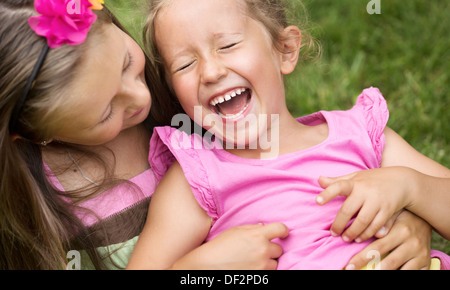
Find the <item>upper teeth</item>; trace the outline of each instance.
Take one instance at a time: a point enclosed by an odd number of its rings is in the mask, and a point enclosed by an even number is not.
[[[231,100],[232,98],[242,94],[242,93],[246,91],[246,88],[241,88],[233,91],[231,91],[226,94],[222,96],[218,96],[214,98],[210,101],[211,106],[215,106],[220,103]]]

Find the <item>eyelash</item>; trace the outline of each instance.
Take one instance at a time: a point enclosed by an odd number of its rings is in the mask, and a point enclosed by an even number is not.
[[[195,62],[191,62],[191,63],[185,65],[176,70],[176,72],[178,72],[182,71],[186,69]]]
[[[103,124],[107,122],[112,119],[113,115],[113,107],[111,104],[111,109],[109,114],[105,119],[100,122],[100,124]]]
[[[128,64],[124,70],[123,71],[123,72],[127,72],[132,65],[134,64],[134,60],[131,54],[129,52],[129,60]]]
[[[220,49],[223,50],[229,49],[237,45],[239,43],[232,43],[230,44],[225,46]]]
[[[220,50],[224,50],[232,48],[238,44],[239,43],[234,43],[230,44],[220,48]],[[180,71],[184,70],[190,66],[193,62],[190,63],[185,65],[176,70],[176,72],[180,72]]]
[[[112,119],[113,115],[113,108],[111,105],[111,109],[109,114],[105,119],[100,122],[100,124],[103,124],[107,122]],[[129,70],[129,68],[133,65],[134,61],[134,60],[131,54],[129,54],[129,60],[128,64],[123,71],[125,72]]]

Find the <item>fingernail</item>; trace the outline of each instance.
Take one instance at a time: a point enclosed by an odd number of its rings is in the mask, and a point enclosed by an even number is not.
[[[342,238],[345,242],[350,242],[351,241],[350,238],[344,235]]]
[[[357,243],[361,243],[362,241],[362,239],[358,237],[358,238],[355,239],[356,244]]]
[[[337,237],[339,235],[334,232],[335,231],[330,230],[330,232],[333,237]]]
[[[380,228],[377,234],[382,236],[386,235],[387,231],[387,229],[384,225],[382,228]]]
[[[316,197],[316,201],[318,204],[322,204],[324,200],[323,197],[319,196]]]
[[[355,270],[355,265],[351,264],[348,264],[345,268],[345,270]]]

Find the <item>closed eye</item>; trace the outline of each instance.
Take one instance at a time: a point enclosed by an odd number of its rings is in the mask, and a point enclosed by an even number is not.
[[[128,63],[124,69],[123,70],[124,73],[128,71],[130,69],[134,62],[134,60],[131,54],[128,51]]]
[[[231,43],[231,44],[221,47],[220,50],[226,50],[231,48],[237,45],[239,43]]]
[[[110,112],[106,118],[105,118],[101,121],[98,123],[101,125],[108,122],[108,121],[112,119],[113,115],[113,108],[112,103],[110,107]]]
[[[186,64],[182,66],[177,69],[176,68],[176,72],[179,72],[184,70],[190,67],[194,62],[194,61],[191,62]]]

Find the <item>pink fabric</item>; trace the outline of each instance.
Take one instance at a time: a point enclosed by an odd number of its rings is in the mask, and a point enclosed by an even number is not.
[[[450,256],[449,256],[446,254],[436,250],[431,250],[431,257],[434,258],[438,258],[441,262],[441,270],[450,270]]]
[[[94,215],[86,211],[77,211],[76,214],[87,227],[91,226],[100,220],[104,220],[113,215],[121,212],[147,198],[153,194],[157,184],[156,178],[151,169],[149,169],[130,179],[129,181],[133,183],[141,189],[142,193],[138,190],[136,190],[128,184],[121,184],[87,201],[80,204],[80,206],[93,212]],[[53,185],[57,189],[61,191],[65,191],[58,179],[53,175],[48,165],[44,163],[44,167],[47,173],[48,179]]]
[[[271,160],[248,159],[240,158],[214,146],[210,149],[199,149],[202,141],[200,136],[194,134],[190,136],[173,128],[167,127],[156,128],[151,141],[149,162],[159,180],[176,157],[180,164],[198,202],[214,221],[207,239],[209,240],[230,227],[247,224],[282,222],[290,228],[289,237],[283,240],[277,240],[283,247],[284,253],[279,260],[279,269],[342,269],[353,255],[359,252],[373,240],[360,243],[346,243],[339,237],[330,236],[330,227],[343,202],[344,198],[337,198],[324,206],[316,205],[315,196],[323,190],[318,183],[319,176],[340,176],[361,170],[379,167],[384,146],[384,131],[389,115],[385,101],[378,89],[371,88],[363,91],[353,108],[347,111],[318,112],[297,120],[306,125],[314,125],[326,122],[329,128],[329,136],[323,143],[301,151],[283,155]]]

